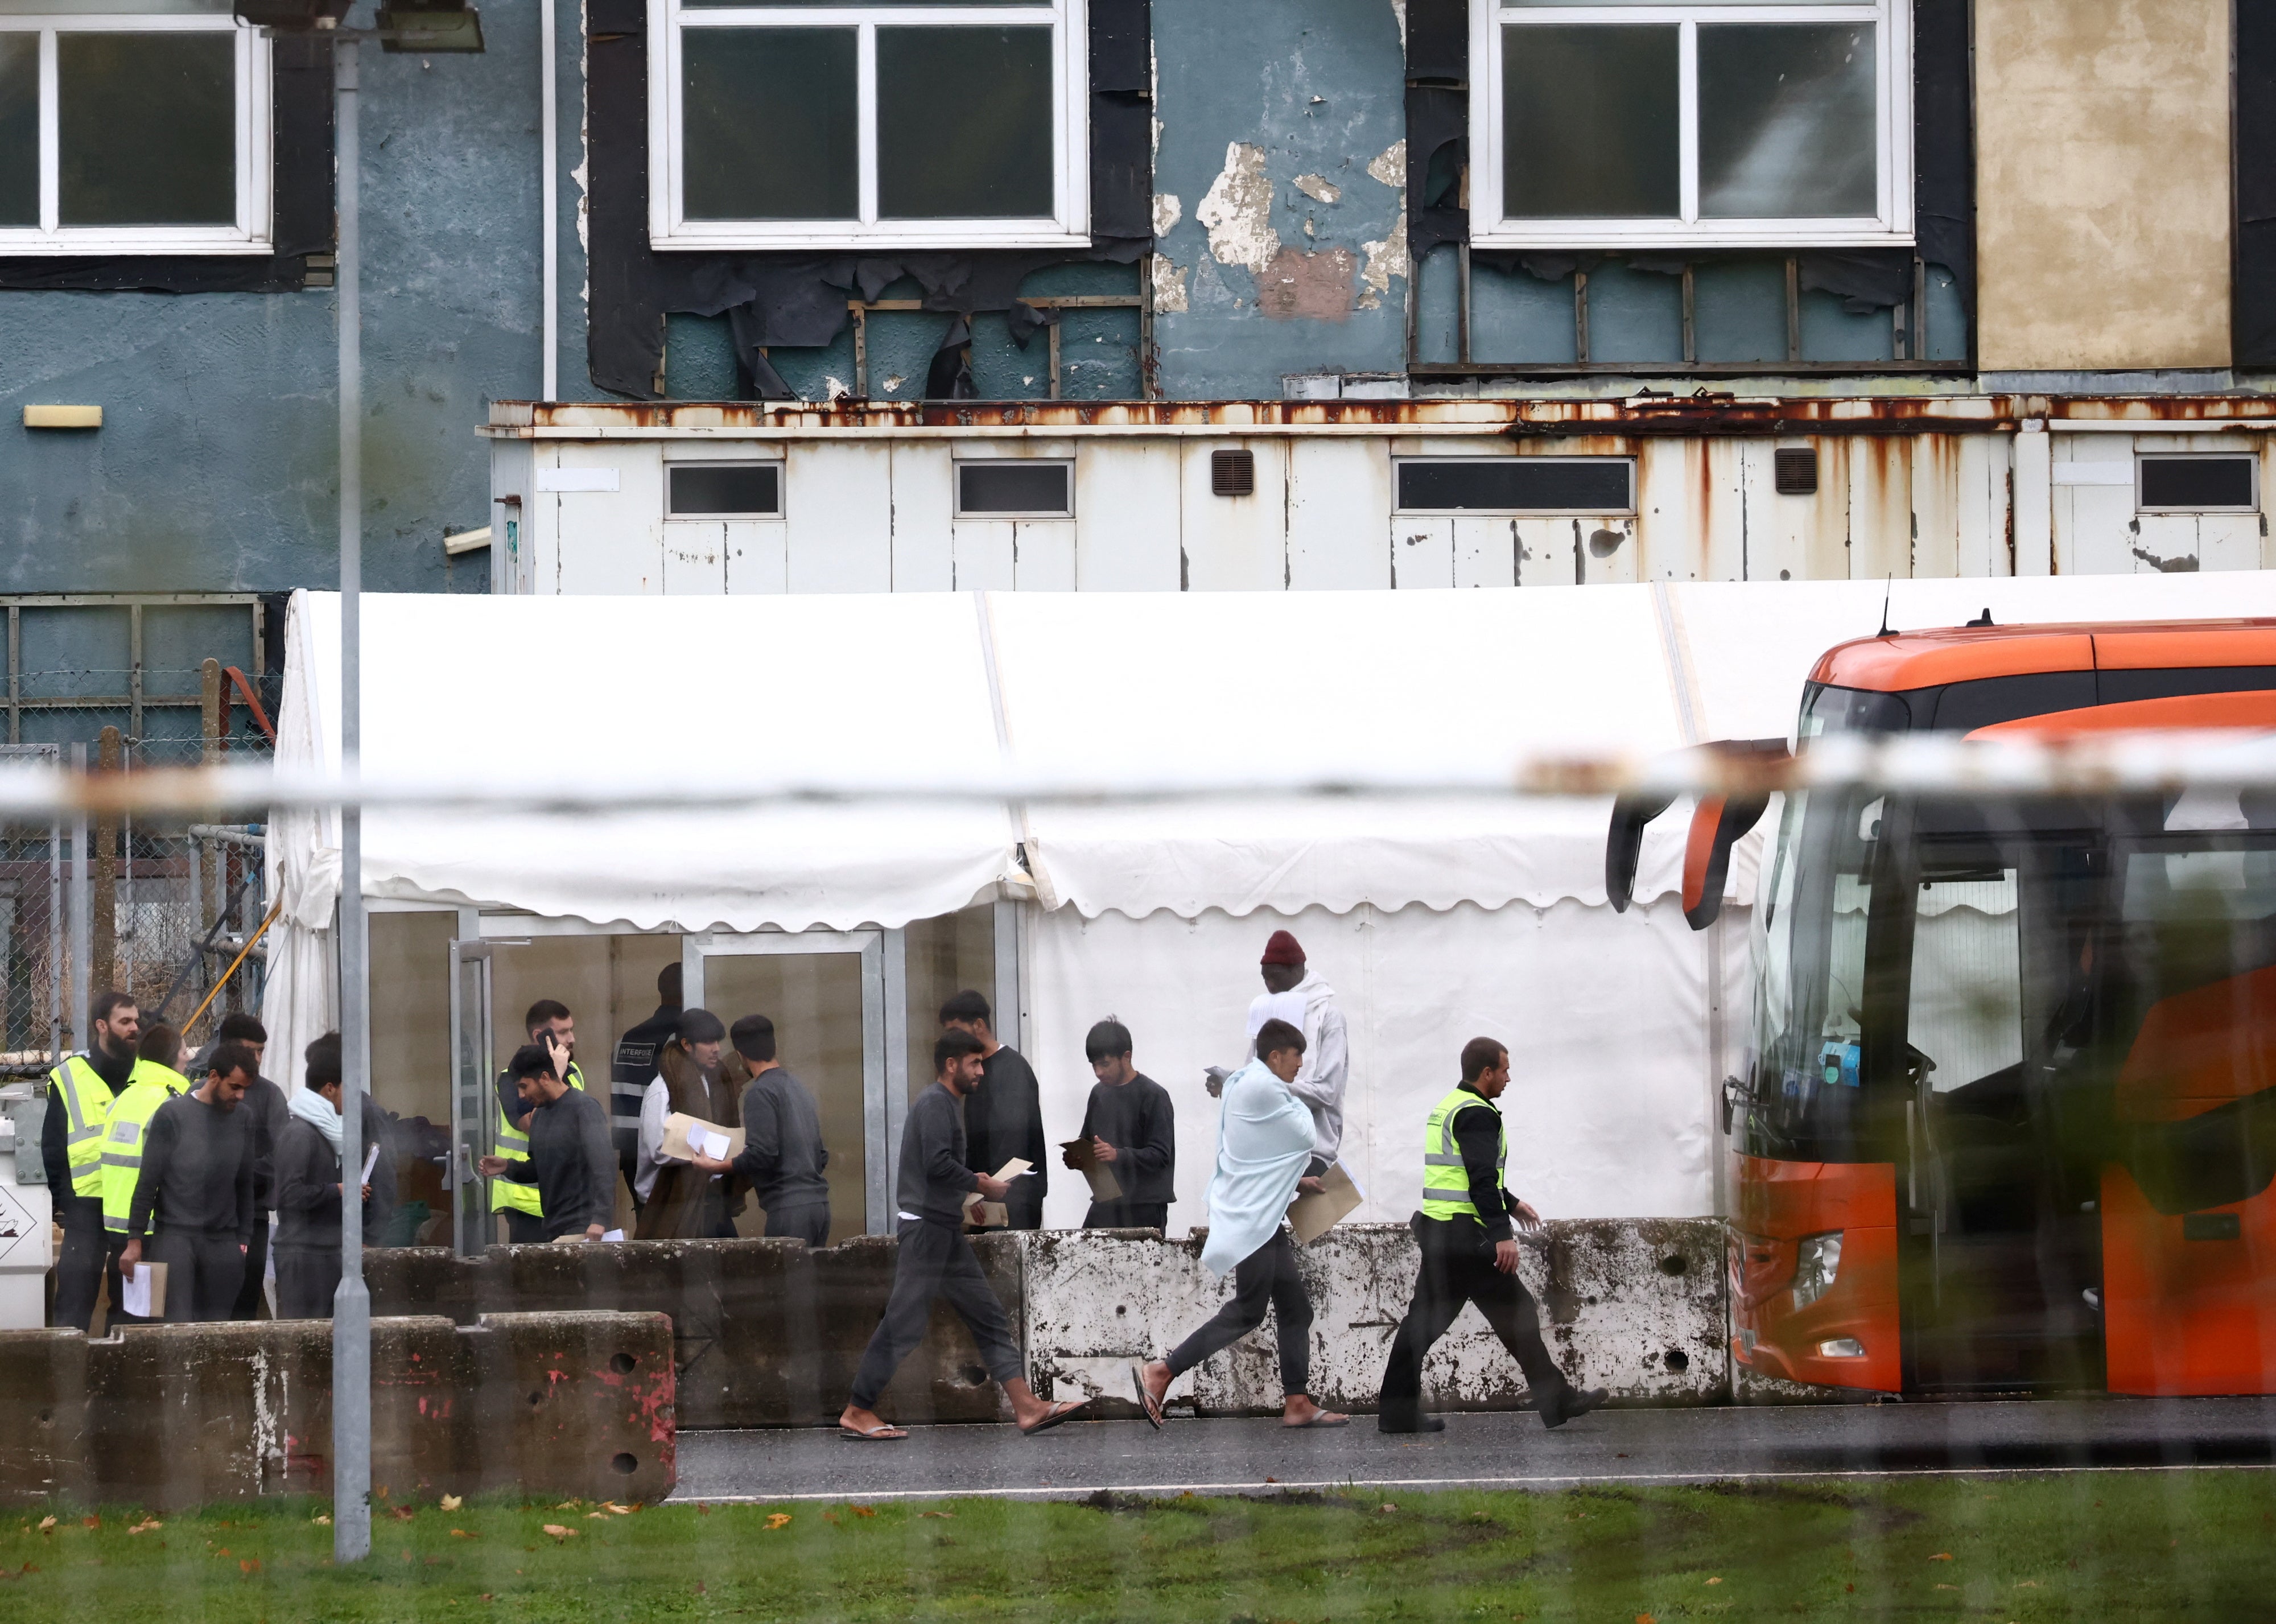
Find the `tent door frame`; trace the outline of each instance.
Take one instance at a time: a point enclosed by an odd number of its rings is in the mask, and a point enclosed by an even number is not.
[[[893,1192],[897,1182],[899,1146],[908,1099],[906,943],[902,930],[867,928],[857,930],[690,934],[682,937],[684,1008],[706,1007],[704,964],[706,958],[768,954],[855,953],[861,960],[863,1086],[865,1228],[870,1234],[890,1234],[894,1229]]]
[[[461,909],[457,927],[462,934],[450,942],[450,1015],[451,1036],[451,1164],[448,1171],[452,1209],[452,1244],[460,1257],[480,1257],[495,1238],[496,1222],[489,1207],[488,1182],[477,1175],[476,1160],[491,1152],[496,1125],[489,1066],[495,1051],[491,956],[496,947],[528,945],[527,939],[481,938],[479,920]]]

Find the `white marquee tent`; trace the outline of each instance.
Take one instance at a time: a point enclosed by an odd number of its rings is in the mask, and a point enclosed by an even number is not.
[[[747,932],[899,926],[1005,895],[1026,909],[1024,1047],[1043,1081],[1048,1137],[1074,1137],[1090,1084],[1081,1036],[1108,1013],[1132,1026],[1141,1068],[1170,1088],[1180,1110],[1177,1228],[1202,1221],[1216,1126],[1200,1067],[1237,1061],[1263,937],[1287,924],[1342,998],[1353,1038],[1345,1158],[1370,1196],[1361,1218],[1401,1219],[1418,1198],[1421,1123],[1468,1036],[1490,1033],[1512,1046],[1513,1185],[1557,1217],[1687,1216],[1714,1210],[1714,1087],[1745,1040],[1745,918],[1760,835],[1734,861],[1726,926],[1695,937],[1676,906],[1682,820],[1656,824],[1627,915],[1606,907],[1602,880],[1605,801],[1364,795],[1004,805],[953,799],[570,816],[375,810],[365,818],[364,888],[368,898],[526,912],[623,928]],[[1262,595],[1029,594],[687,598],[368,596],[364,600],[362,767],[367,777],[665,785],[772,770],[793,783],[867,771],[945,782],[1004,761],[1063,772],[1143,767],[1168,773],[1493,763],[1558,744],[1647,750],[1790,732],[1803,678],[1821,651],[1880,624],[1882,582]],[[2276,614],[2276,576],[2252,574],[1899,582],[1886,592],[1892,626],[1955,625],[1987,607],[2000,623]],[[264,1006],[275,1047],[289,1055],[334,1020],[331,926],[340,877],[337,816],[282,815],[270,828],[269,885],[285,901]],[[338,762],[338,598],[301,593],[290,611],[280,764]],[[1080,1180],[1054,1180],[1046,1220],[1081,1222]]]

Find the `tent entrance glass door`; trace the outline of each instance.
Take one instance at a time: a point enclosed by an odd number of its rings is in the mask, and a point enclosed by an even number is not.
[[[888,931],[869,930],[696,935],[682,940],[685,1006],[708,1009],[729,1027],[744,1015],[764,1014],[775,1023],[778,1059],[810,1090],[817,1104],[828,1159],[832,1243],[850,1234],[890,1233],[892,1226],[891,1150],[899,1132],[906,1088],[897,1099],[888,1087],[891,1051],[886,945]],[[740,1233],[762,1234],[765,1216],[753,1203],[737,1219]]]
[[[477,1175],[476,1162],[492,1150],[495,1115],[491,954],[497,941],[453,939],[451,943],[451,1108],[450,1189],[452,1208],[451,1241],[459,1256],[480,1257],[495,1237],[496,1224],[489,1209],[488,1183]]]

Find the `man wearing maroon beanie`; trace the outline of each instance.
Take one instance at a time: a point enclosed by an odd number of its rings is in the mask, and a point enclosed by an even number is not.
[[[1302,1063],[1288,1090],[1311,1111],[1316,1130],[1315,1155],[1307,1176],[1319,1176],[1338,1157],[1343,1128],[1343,1102],[1348,1078],[1348,1046],[1345,1018],[1331,987],[1319,975],[1309,971],[1302,947],[1289,930],[1276,929],[1266,943],[1259,967],[1266,991],[1251,1001],[1247,1024],[1251,1059],[1256,1034],[1268,1020],[1284,1020],[1301,1031],[1307,1043]],[[1210,1091],[1218,1092],[1218,1079],[1213,1074]]]

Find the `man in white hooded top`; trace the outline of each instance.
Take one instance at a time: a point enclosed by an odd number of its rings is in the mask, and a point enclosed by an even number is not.
[[[1288,1206],[1301,1190],[1317,1191],[1320,1182],[1308,1174],[1316,1143],[1313,1113],[1289,1090],[1305,1054],[1304,1035],[1285,1021],[1269,1019],[1256,1033],[1257,1058],[1225,1080],[1217,1166],[1208,1194],[1210,1225],[1201,1259],[1215,1276],[1234,1276],[1235,1294],[1211,1319],[1162,1359],[1133,1369],[1137,1394],[1152,1425],[1162,1425],[1164,1398],[1177,1377],[1261,1325],[1268,1307],[1275,1312],[1286,1427],[1337,1427],[1347,1424],[1348,1416],[1321,1409],[1309,1396],[1309,1333],[1313,1315],[1285,1220]]]
[[[1346,1021],[1332,988],[1309,968],[1303,949],[1290,931],[1277,929],[1269,938],[1259,964],[1266,991],[1252,1000],[1248,1017],[1251,1059],[1256,1058],[1256,1039],[1266,1021],[1278,1019],[1300,1028],[1306,1052],[1288,1090],[1309,1110],[1315,1127],[1314,1157],[1309,1172],[1322,1175],[1339,1156],[1350,1059]],[[1224,1086],[1225,1073],[1210,1067],[1208,1090],[1217,1096]]]

